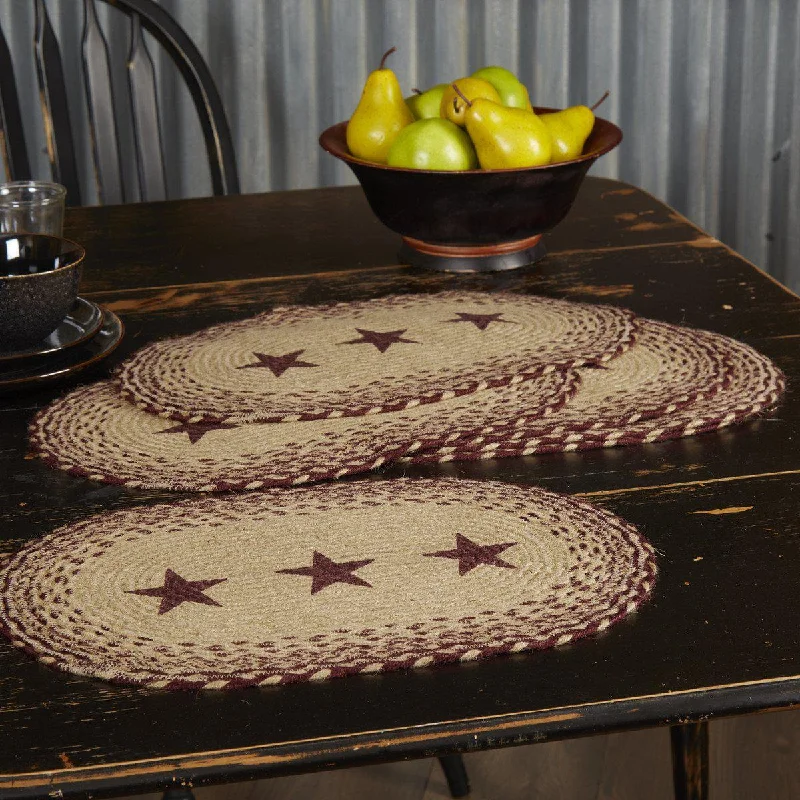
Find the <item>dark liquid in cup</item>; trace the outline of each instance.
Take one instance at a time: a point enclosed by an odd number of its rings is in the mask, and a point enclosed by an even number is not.
[[[4,272],[8,276],[17,276],[33,274],[52,271],[62,265],[62,261],[23,259],[16,259],[10,262],[6,262]]]
[[[11,276],[22,276],[52,271],[73,262],[79,255],[73,250],[65,249],[63,241],[53,237],[33,237],[21,235],[0,240],[0,275]]]

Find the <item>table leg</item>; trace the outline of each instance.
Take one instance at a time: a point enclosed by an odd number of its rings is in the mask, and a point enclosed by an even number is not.
[[[671,727],[671,743],[673,766],[674,795],[677,800],[708,800],[709,733],[707,720],[702,722],[676,725]]]
[[[460,754],[441,756],[438,759],[443,769],[450,793],[453,798],[459,798],[464,797],[469,794],[470,790],[469,781],[463,758]]]

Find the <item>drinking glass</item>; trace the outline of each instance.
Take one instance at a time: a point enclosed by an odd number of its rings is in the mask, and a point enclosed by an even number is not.
[[[18,181],[0,185],[0,233],[29,233],[44,234],[58,237],[62,236],[66,189],[60,184],[38,181]]]

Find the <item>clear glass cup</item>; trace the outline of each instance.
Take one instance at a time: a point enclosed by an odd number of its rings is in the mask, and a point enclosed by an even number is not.
[[[62,237],[63,223],[66,193],[66,188],[60,184],[38,181],[18,181],[0,185],[0,234],[25,232]]]

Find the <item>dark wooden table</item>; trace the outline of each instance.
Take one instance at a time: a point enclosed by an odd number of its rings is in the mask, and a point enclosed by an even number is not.
[[[673,442],[636,447],[415,469],[387,469],[379,476],[444,475],[532,483],[590,498],[638,525],[659,550],[661,574],[651,601],[631,617],[599,636],[551,651],[495,658],[476,663],[228,693],[160,693],[67,676],[40,665],[0,641],[0,798],[126,793],[168,786],[176,779],[199,784],[533,742],[627,728],[701,721],[716,716],[789,706],[800,701],[800,620],[797,585],[800,556],[800,406],[795,388],[800,372],[800,299],[649,195],[616,181],[588,179],[569,218],[547,237],[548,258],[529,270],[487,276],[453,276],[416,272],[395,263],[398,240],[372,217],[359,189],[350,188],[71,210],[66,233],[88,250],[83,294],[114,309],[126,322],[127,335],[113,362],[154,339],[257,313],[275,304],[322,302],[438,288],[501,289],[627,306],[649,317],[711,329],[746,341],[774,359],[789,376],[789,395],[779,411],[747,426]],[[163,500],[166,494],[120,489],[66,476],[26,458],[25,427],[30,415],[58,393],[54,389],[3,400],[0,406],[0,552],[10,552],[32,538],[99,511]],[[688,751],[705,728],[691,724],[673,728]]]

